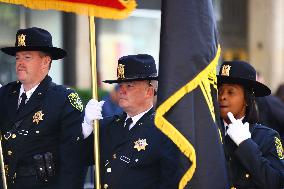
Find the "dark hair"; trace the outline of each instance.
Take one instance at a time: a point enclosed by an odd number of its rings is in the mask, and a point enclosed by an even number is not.
[[[245,121],[246,121],[251,124],[254,124],[258,122],[259,120],[259,115],[256,102],[256,99],[254,95],[252,90],[247,88],[244,88],[245,97],[246,105],[247,103],[246,110]]]

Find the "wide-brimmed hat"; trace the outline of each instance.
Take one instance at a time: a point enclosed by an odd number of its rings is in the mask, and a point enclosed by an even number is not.
[[[15,56],[16,52],[23,51],[40,51],[48,53],[54,61],[55,60],[60,59],[66,56],[66,51],[60,48],[54,47],[53,47],[51,34],[47,31],[43,29],[35,27],[30,28],[17,30],[16,38],[15,47],[7,47],[0,49],[5,53],[9,55],[14,56]]]
[[[271,94],[271,90],[265,85],[257,81],[256,80],[256,72],[254,68],[248,63],[243,61],[225,61],[221,66],[220,68],[219,75],[217,75],[218,82],[218,86],[219,85],[223,83],[230,83],[239,84],[243,86],[248,89],[252,90],[252,91],[256,97],[262,96],[266,96]]]
[[[117,72],[117,79],[115,80],[106,80],[102,82],[109,83],[118,83],[130,81],[145,80],[157,80],[158,77],[157,72],[156,66],[154,58],[150,55],[146,54],[140,54],[136,55],[130,55],[121,57],[118,61]]]

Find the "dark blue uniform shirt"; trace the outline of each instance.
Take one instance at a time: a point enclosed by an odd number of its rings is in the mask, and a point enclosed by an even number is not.
[[[101,179],[102,188],[113,189],[174,189],[178,188],[178,180],[176,174],[178,149],[162,132],[155,127],[154,122],[154,111],[151,109],[139,119],[135,125],[130,130],[124,126],[126,115],[124,112],[121,116],[115,116],[108,119],[105,118],[100,126],[100,135]]]
[[[269,128],[258,124],[254,124],[250,126],[251,138],[244,141],[238,146],[232,141],[228,135],[226,136],[224,141],[225,153],[228,165],[230,175],[230,179],[232,187],[239,189],[280,189],[284,187],[284,164],[283,149],[280,140],[279,134],[275,131]]]
[[[0,125],[2,137],[3,152],[5,163],[7,179],[10,188],[15,189],[21,188],[22,189],[58,189],[78,189],[83,187],[83,175],[82,132],[81,125],[83,118],[83,107],[77,93],[62,86],[54,84],[48,75],[39,85],[21,111],[17,112],[18,104],[18,100],[21,82],[13,82],[3,86],[0,90]],[[34,174],[33,168],[35,164],[34,156],[39,154],[42,155],[48,152],[52,153],[54,162],[55,176],[48,178],[47,182],[40,181]]]

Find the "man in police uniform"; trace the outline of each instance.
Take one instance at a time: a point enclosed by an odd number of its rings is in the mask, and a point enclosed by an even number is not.
[[[117,75],[117,80],[106,80],[105,83],[118,83],[119,87],[118,96],[118,101],[119,105],[125,112],[121,115],[103,119],[100,131],[101,166],[102,188],[115,189],[175,189],[178,185],[177,180],[175,175],[177,158],[177,147],[154,126],[154,116],[153,101],[157,88],[157,72],[155,62],[152,56],[145,54],[124,56],[118,60]],[[92,100],[86,105],[85,116],[83,126],[83,132],[86,138],[92,130],[91,123],[93,119],[101,119],[101,108],[104,102],[99,102]]]
[[[83,163],[81,141],[83,137],[81,124],[83,120],[83,107],[78,94],[73,91],[62,86],[56,85],[48,75],[52,60],[60,59],[66,56],[66,52],[62,49],[53,47],[51,34],[47,31],[40,28],[31,28],[17,30],[15,47],[8,47],[0,49],[5,53],[16,57],[16,72],[18,81],[7,84],[0,89],[0,121],[5,168],[7,181],[9,189],[62,189],[64,188],[73,189],[83,188]]]

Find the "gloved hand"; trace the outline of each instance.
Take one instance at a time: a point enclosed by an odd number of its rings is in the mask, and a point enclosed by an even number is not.
[[[228,127],[227,133],[234,142],[239,146],[240,143],[249,138],[251,138],[251,134],[249,130],[249,123],[247,122],[243,124],[241,120],[239,119],[236,120],[231,112],[229,112],[227,113],[229,120],[230,118],[231,124],[229,124],[229,129]]]
[[[85,110],[84,122],[85,122],[90,125],[92,125],[92,121],[96,120],[103,119],[101,112],[102,111],[102,107],[105,101],[102,101],[98,102],[97,100],[93,99],[91,99],[87,104]]]
[[[102,101],[98,102],[97,100],[93,99],[91,99],[87,104],[85,110],[84,122],[82,124],[82,130],[84,137],[85,138],[86,138],[91,134],[93,130],[92,121],[96,120],[103,119],[101,112],[102,111],[102,107],[105,101]]]

